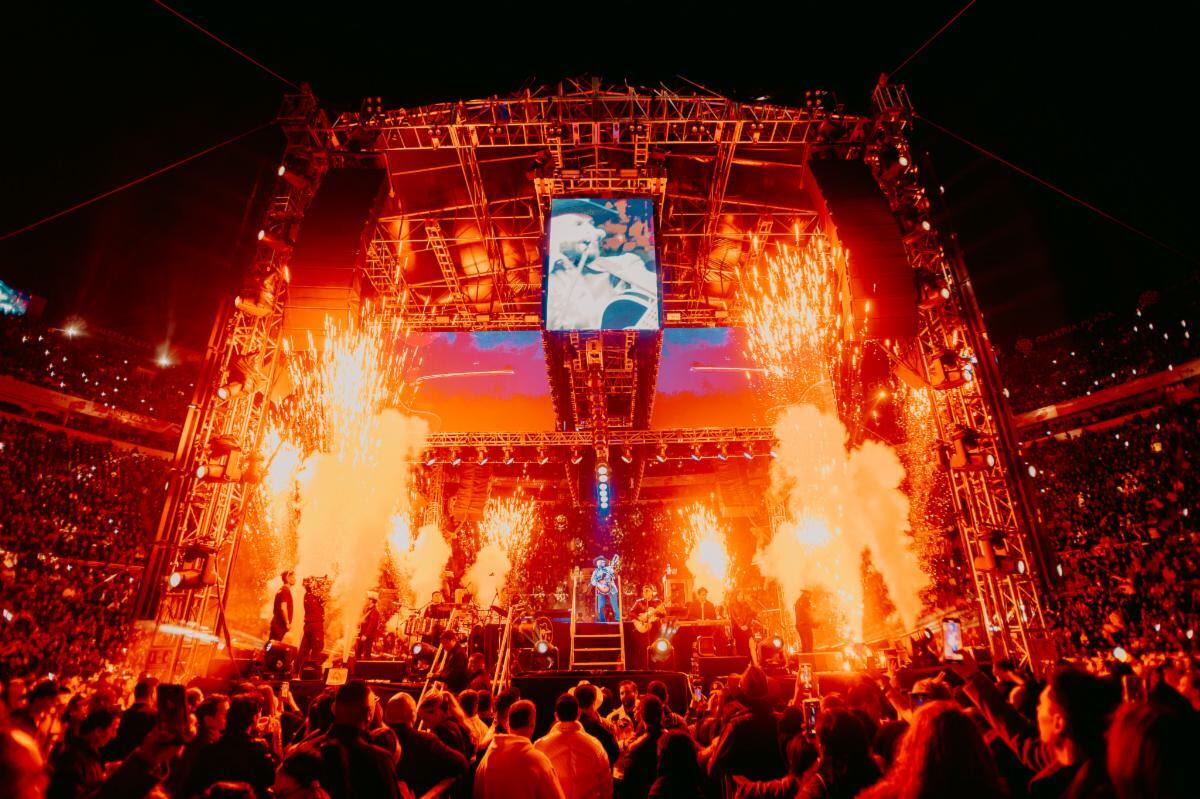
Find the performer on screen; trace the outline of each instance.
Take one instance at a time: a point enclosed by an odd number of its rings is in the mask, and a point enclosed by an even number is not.
[[[603,622],[609,621],[608,615],[611,610],[612,622],[620,622],[619,610],[615,601],[616,587],[615,576],[605,556],[597,556],[594,560],[594,570],[589,581],[595,592],[596,614],[596,621]]]
[[[600,225],[621,220],[621,213],[592,200],[573,198],[556,202],[550,231],[547,306],[547,328],[557,330],[584,329],[651,329],[657,327],[657,277],[642,257],[632,252],[609,255],[602,255],[602,245],[608,234]]]

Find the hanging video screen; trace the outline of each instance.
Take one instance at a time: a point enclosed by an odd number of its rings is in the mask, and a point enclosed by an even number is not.
[[[552,199],[550,211],[544,305],[545,329],[552,331],[589,330],[654,330],[660,327],[660,306],[658,264],[655,245],[654,204],[650,198],[593,198],[570,197]]]

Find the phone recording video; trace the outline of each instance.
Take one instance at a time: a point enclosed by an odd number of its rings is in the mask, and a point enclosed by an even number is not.
[[[963,661],[962,648],[962,631],[959,619],[948,618],[942,621],[943,645],[943,661]]]
[[[815,733],[816,724],[820,709],[820,699],[816,698],[808,698],[803,700],[803,709],[806,731],[810,734]]]

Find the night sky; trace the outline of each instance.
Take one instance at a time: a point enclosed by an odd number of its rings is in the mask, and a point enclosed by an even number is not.
[[[916,145],[930,152],[994,335],[1003,344],[1103,310],[1129,309],[1143,289],[1170,287],[1196,270],[1192,218],[1200,169],[1188,130],[1194,71],[1192,28],[1182,17],[1182,4],[1035,3],[982,1],[901,72],[918,112],[1050,180],[1189,254],[1172,254],[1083,210],[926,127],[917,127]],[[877,75],[896,66],[964,3],[824,4],[735,4],[716,12],[697,3],[511,4],[390,3],[386,12],[365,5],[178,1],[175,7],[292,80],[310,82],[327,109],[356,108],[364,95],[380,95],[390,107],[513,92],[525,85],[588,73],[650,86],[679,74],[736,98],[795,101],[809,88],[830,88],[851,111],[865,112]],[[63,4],[6,14],[7,39],[2,53],[5,113],[0,234],[272,119],[285,86],[147,0],[125,3]],[[0,278],[16,288],[48,297],[50,320],[72,315],[155,342],[198,347],[205,341],[219,297],[232,288],[256,226],[246,215],[251,194],[276,165],[282,136],[269,129],[78,213],[0,243]]]

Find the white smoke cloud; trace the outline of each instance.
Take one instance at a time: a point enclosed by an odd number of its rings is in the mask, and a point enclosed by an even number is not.
[[[479,605],[486,607],[501,600],[501,593],[512,567],[512,563],[503,544],[491,540],[480,547],[474,562],[465,574],[465,582],[472,591]]]
[[[392,531],[389,537],[395,565],[404,584],[400,587],[409,591],[411,602],[419,607],[430,600],[433,591],[441,588],[441,575],[451,555],[451,547],[437,526],[432,524],[423,525],[417,532],[415,540],[411,536],[410,521],[408,515],[398,514],[392,519]]]
[[[853,640],[861,639],[863,606],[861,552],[869,550],[903,622],[911,627],[920,613],[919,592],[928,581],[910,548],[908,500],[900,488],[905,472],[896,453],[886,445],[872,440],[853,450],[846,449],[847,431],[838,418],[811,405],[794,405],[785,409],[775,425],[778,457],[771,466],[772,489],[783,499],[786,517],[769,543],[758,552],[755,560],[763,574],[778,580],[789,603],[794,602],[804,588],[824,587],[842,602],[849,627],[842,633]]]
[[[408,483],[411,463],[424,444],[428,424],[422,419],[386,410],[366,420],[362,430],[335,430],[334,435],[341,439],[330,451],[312,454],[300,475],[301,510],[297,536],[297,582],[312,575],[327,575],[333,579],[327,617],[327,636],[333,650],[347,656],[367,593],[377,583],[382,557],[394,514],[408,512],[410,500]]]

